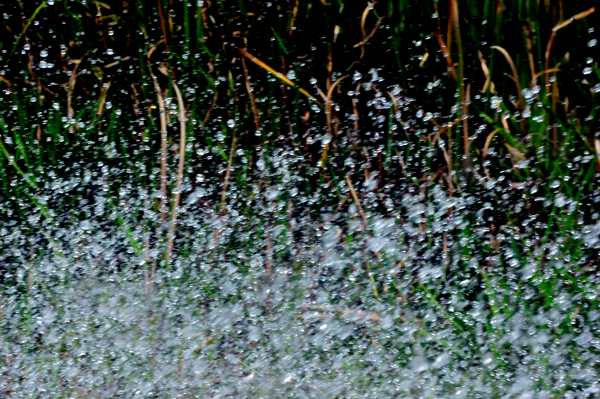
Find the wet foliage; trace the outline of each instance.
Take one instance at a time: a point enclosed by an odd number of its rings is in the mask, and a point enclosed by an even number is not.
[[[594,397],[598,393],[600,202],[600,77],[594,1],[528,1],[271,1],[125,2],[29,0],[2,3],[3,39],[0,43],[0,357],[0,393],[14,397],[416,397],[533,398]]]

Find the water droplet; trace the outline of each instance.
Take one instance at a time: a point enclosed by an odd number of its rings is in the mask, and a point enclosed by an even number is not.
[[[294,70],[290,70],[287,74],[288,75],[286,75],[288,79],[292,81],[296,79],[296,75]]]
[[[40,56],[43,58],[47,57],[48,55],[48,54],[47,50],[43,50],[40,52]]]
[[[227,122],[227,126],[230,128],[233,128],[235,125],[235,121],[233,119],[229,119]]]
[[[597,45],[597,39],[591,39],[588,43],[588,47],[593,47]]]
[[[114,54],[114,50],[110,48],[106,50],[106,52],[108,55],[112,55]]]
[[[584,68],[582,72],[584,75],[588,75],[592,73],[593,69],[591,67],[588,67]]]

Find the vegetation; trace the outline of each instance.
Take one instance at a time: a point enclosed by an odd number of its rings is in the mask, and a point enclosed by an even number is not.
[[[579,0],[384,0],[372,3],[357,1],[139,1],[21,0],[2,6],[6,39],[0,43],[0,178],[0,313],[0,392],[25,397],[219,397],[393,397],[592,397],[598,390],[598,296],[600,177],[600,75],[594,2]]]

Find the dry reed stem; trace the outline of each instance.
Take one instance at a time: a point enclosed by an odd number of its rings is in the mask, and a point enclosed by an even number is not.
[[[531,73],[531,77],[536,75],[535,68],[535,62],[533,52],[533,47],[531,37],[532,31],[526,26],[523,27],[526,37],[526,44],[528,51],[528,57],[529,65]]]
[[[380,17],[376,22],[369,35],[365,36],[362,41],[359,42],[354,45],[353,48],[361,47],[365,48],[364,47],[369,40],[373,37],[377,30],[383,19],[383,17]]]
[[[111,80],[105,84],[102,88],[100,92],[100,104],[99,104],[97,112],[99,130],[102,126],[102,122],[101,118],[105,107],[108,90],[110,89],[112,82],[112,80]]]
[[[244,57],[241,57],[241,59],[243,70],[246,88],[250,98],[251,108],[252,108],[255,124],[256,131],[260,130],[260,113],[256,103],[256,99],[253,93],[253,89],[250,81]]]
[[[331,100],[333,92],[335,88],[341,81],[348,76],[343,76],[337,80],[331,85],[329,87],[325,103],[325,111],[327,126],[327,133],[331,135],[337,135],[332,128],[332,102]],[[322,163],[325,161],[329,144],[330,143],[326,143],[324,147],[321,159]]]
[[[233,157],[235,153],[234,152],[237,140],[234,133],[232,140],[232,145],[230,151],[226,173],[224,180],[220,206],[218,215],[219,221],[226,213],[226,207],[225,203],[227,194],[227,190],[229,183],[232,164]],[[214,261],[215,256],[218,245],[218,241],[220,234],[220,228],[217,226],[215,230],[215,234],[214,239],[215,245],[211,255],[210,264]]]
[[[243,55],[257,65],[263,69],[267,71],[276,77],[289,85],[293,87],[297,87],[295,83],[290,80],[284,75],[281,73],[276,71],[265,63],[254,56],[244,49],[238,48],[242,55]],[[321,105],[315,98],[302,88],[298,86],[298,90],[307,97],[316,102],[317,104]]]
[[[588,16],[594,12],[595,12],[595,7],[593,7],[585,11],[579,13],[573,16],[569,19],[558,24],[554,27],[553,27],[552,31],[555,32],[567,26],[576,20],[582,19]]]
[[[167,190],[167,128],[166,111],[162,94],[162,91],[155,75],[151,73],[152,78],[156,89],[159,108],[161,127],[160,129],[161,133],[161,154],[160,158],[161,172],[160,185],[162,196],[161,195],[160,214],[161,227],[166,223],[167,215],[167,197],[168,199]]]
[[[526,159],[526,157],[515,147],[514,147],[507,143],[504,143],[505,146],[509,151],[511,157],[511,161],[515,164],[519,161],[527,160]],[[517,161],[514,160],[516,159]]]
[[[562,71],[557,67],[555,68],[551,68],[534,74],[531,83],[531,87],[535,86],[537,83],[537,79],[542,75]]]
[[[448,69],[454,80],[458,81],[458,76],[453,62],[451,58],[450,51],[452,36],[451,37],[452,32],[451,28],[452,24],[449,24],[447,34],[448,46],[444,41],[441,32],[439,13],[436,6],[434,6],[435,11],[438,16],[436,20],[437,22],[437,31],[434,33],[438,42],[439,46],[443,56],[447,63]]]
[[[349,177],[346,177],[346,181],[351,192],[353,198],[359,210],[359,211],[363,223],[361,231],[365,231],[367,226],[367,220],[362,206],[355,190]]]
[[[292,15],[290,20],[289,29],[289,36],[291,36],[293,32],[294,28],[295,19],[296,19],[299,7],[299,0],[296,0],[292,11]]]
[[[365,47],[366,43],[370,40],[375,33],[384,17],[379,18],[372,29],[368,36],[365,27],[367,17],[369,13],[373,8],[376,2],[368,2],[365,8],[361,17],[361,30],[362,40],[354,45],[353,48],[361,47],[361,54],[357,62],[360,62],[364,56],[365,52]]]
[[[551,34],[546,47],[545,54],[545,60],[544,69],[549,71],[550,54],[557,32],[561,29],[567,26],[576,20],[582,19],[595,12],[595,6],[585,11],[577,14],[572,17],[571,18],[556,25],[552,29]],[[546,74],[546,84],[548,84],[548,77]]]
[[[482,164],[486,175],[489,181],[491,179],[487,167],[485,163],[486,158],[488,154],[488,150],[491,144],[491,142],[493,138],[502,128],[497,128],[488,135],[485,142],[482,153]]]
[[[483,93],[487,92],[488,87],[492,93],[496,91],[495,90],[494,84],[491,80],[491,75],[486,61],[483,57],[481,51],[478,51],[478,56],[480,61],[482,72],[483,72],[486,79],[483,87],[481,91]]]
[[[237,141],[235,131],[232,139],[232,143],[229,156],[226,172],[223,185],[223,189],[221,199],[221,212],[223,212],[227,193],[227,189],[229,184],[232,162]]]
[[[459,16],[457,0],[451,0],[450,4],[451,12],[451,21],[455,34],[458,51],[459,61],[459,73],[458,73],[460,97],[462,106],[462,128],[463,138],[464,154],[467,158],[467,162],[470,163],[470,142],[468,130],[468,105],[470,93],[470,88],[468,85],[465,89],[464,74],[464,58],[462,42],[460,31]]]
[[[447,51],[447,47],[439,31],[438,30],[435,34],[443,56],[445,59],[447,63],[448,69],[453,78],[457,81],[458,81],[458,76],[449,52]]]
[[[472,85],[468,84],[465,89],[463,95],[463,114],[461,115],[463,136],[464,153],[467,158],[467,163],[471,164],[470,147],[472,141],[469,136],[468,127],[468,105],[470,101],[470,89]]]
[[[179,160],[175,190],[175,194],[172,207],[171,216],[171,222],[168,234],[167,250],[166,255],[166,264],[169,264],[173,247],[176,226],[180,200],[181,194],[181,188],[183,179],[185,162],[186,140],[186,126],[187,122],[185,105],[179,88],[174,78],[172,81],[173,86],[178,102],[179,111],[178,116],[180,127]]]
[[[68,119],[70,123],[69,127],[69,131],[72,135],[73,131],[72,121],[74,114],[74,110],[72,106],[72,101],[74,89],[76,84],[76,80],[78,76],[77,70],[80,63],[81,63],[82,59],[72,60],[70,61],[76,65],[70,75],[68,83],[66,84],[67,102],[67,113]],[[103,87],[101,91],[101,103],[99,109],[99,113],[103,107],[104,103],[104,99],[106,92]],[[108,84],[110,87],[110,82]]]
[[[166,41],[164,38],[160,40],[148,51],[147,57],[149,60],[153,53],[156,49],[161,43],[166,43]]]
[[[428,60],[429,56],[429,52],[426,52],[423,57],[419,64],[419,67],[424,68],[424,65],[427,60]]]
[[[436,143],[439,139],[442,133],[446,133],[448,137],[449,136],[451,136],[447,133],[447,130],[453,127],[458,124],[461,120],[461,118],[458,118],[449,124],[447,124],[444,126],[439,125],[439,123],[432,118],[433,119],[430,119],[431,123],[438,127],[438,130],[435,135],[431,141],[432,145]]]
[[[450,194],[451,197],[454,190],[454,184],[450,176],[451,175],[453,170],[452,161],[447,151],[445,146],[441,146],[444,158],[447,164],[448,168],[448,172],[446,175],[449,186]]]
[[[159,12],[159,16],[161,24],[161,28],[163,33],[163,37],[165,44],[167,54],[169,52],[167,40],[167,33],[166,26],[164,18],[164,14],[161,2],[161,0],[157,0],[157,7]]]
[[[518,93],[519,102],[521,110],[525,110],[525,103],[522,92],[521,86],[517,69],[510,54],[502,47],[494,45],[489,48],[495,49],[499,51],[503,54],[511,69]]]

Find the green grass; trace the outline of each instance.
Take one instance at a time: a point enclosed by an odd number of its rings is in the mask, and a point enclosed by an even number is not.
[[[600,200],[600,142],[597,115],[600,81],[595,41],[598,13],[583,13],[595,4],[588,1],[380,1],[369,11],[366,2],[251,2],[246,0],[190,3],[140,2],[56,2],[15,1],[6,7],[5,36],[15,40],[0,43],[3,99],[0,105],[0,253],[2,343],[0,392],[28,397],[119,397],[139,390],[140,397],[201,397],[223,395],[258,397],[389,397],[393,395],[432,397],[515,397],[528,392],[547,397],[593,395],[598,345],[597,331],[598,204]],[[182,90],[186,133],[182,143],[175,87]],[[162,132],[158,87],[165,106],[166,130]],[[178,172],[180,146],[185,146],[182,173]],[[179,209],[175,225],[170,220],[175,206]]]

